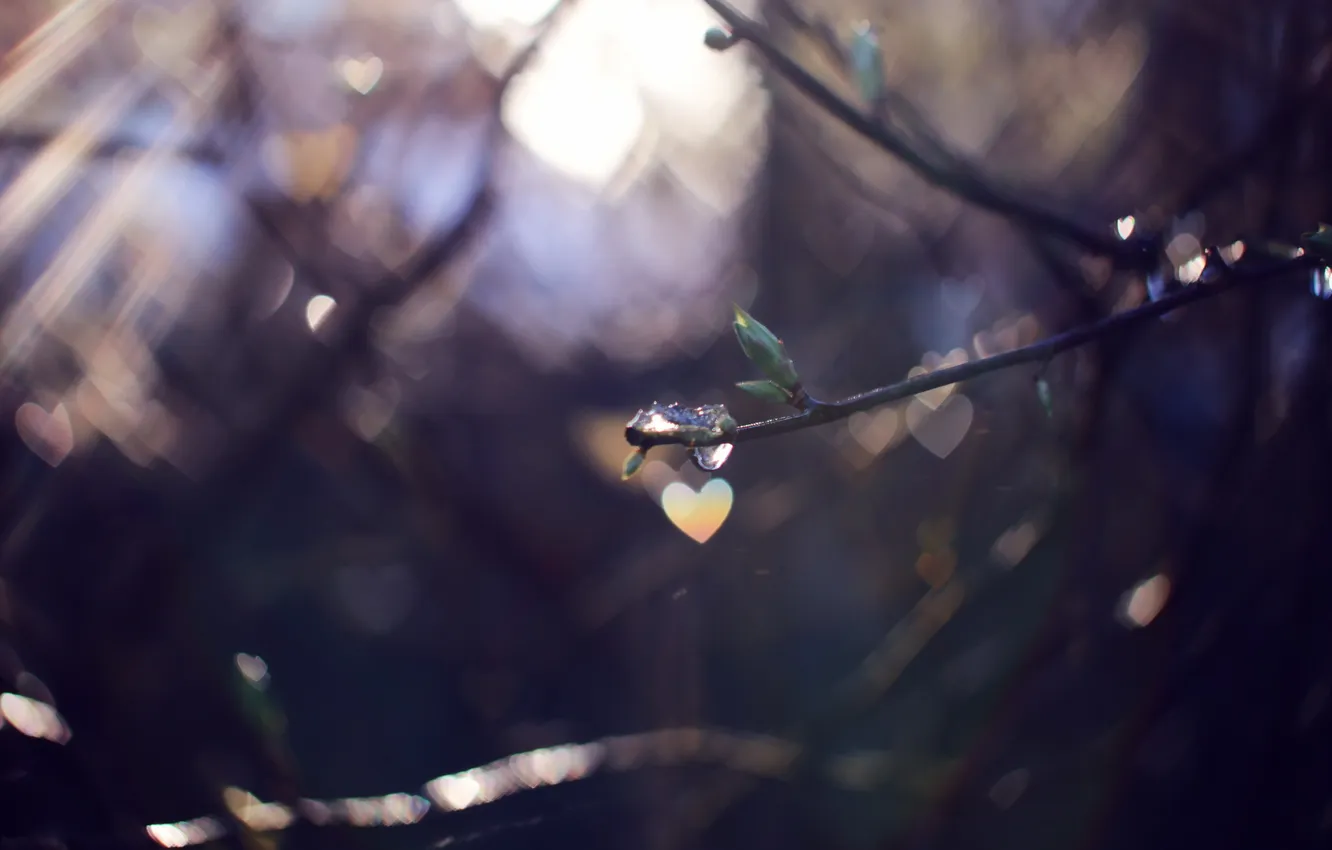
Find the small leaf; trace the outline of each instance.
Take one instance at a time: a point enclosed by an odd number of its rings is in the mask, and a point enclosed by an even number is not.
[[[707,47],[715,51],[721,52],[727,50],[735,45],[739,41],[734,33],[719,27],[711,27],[705,32],[704,43]]]
[[[742,381],[736,384],[738,388],[764,401],[786,404],[790,402],[792,397],[789,392],[770,380]]]
[[[779,387],[792,392],[799,382],[793,363],[786,353],[782,341],[766,327],[736,304],[734,327],[739,343],[746,356],[753,362]]]
[[[1043,376],[1036,381],[1037,395],[1048,417],[1053,417],[1053,401],[1052,392],[1048,382]]]
[[[862,99],[871,105],[876,104],[883,95],[884,73],[883,55],[877,35],[872,25],[866,21],[854,27],[849,53],[856,80]]]
[[[643,466],[646,454],[645,452],[636,450],[625,459],[622,470],[621,480],[627,480],[639,471]]]

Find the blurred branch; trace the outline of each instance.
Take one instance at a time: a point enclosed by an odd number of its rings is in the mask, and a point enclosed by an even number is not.
[[[50,130],[0,130],[0,149],[7,151],[27,151],[36,152],[47,148],[54,140],[60,129]],[[109,159],[125,154],[142,154],[151,148],[163,153],[161,147],[138,139],[109,137],[101,139],[89,147],[85,155],[91,159]],[[183,145],[170,147],[164,152],[172,156],[205,165],[214,166],[223,164],[226,160],[226,154],[220,147],[207,140],[199,140]]]
[[[1156,263],[1156,240],[1146,237],[1136,237],[1126,241],[1097,233],[1052,211],[1012,196],[980,178],[978,172],[970,166],[956,172],[917,150],[900,134],[879,118],[849,103],[817,79],[814,75],[776,46],[767,29],[741,13],[724,0],[703,0],[728,26],[734,39],[749,42],[776,72],[832,117],[902,162],[925,181],[981,208],[1068,242],[1088,253],[1112,258],[1118,268],[1142,270]],[[946,157],[962,162],[960,157],[946,153]]]
[[[975,164],[949,146],[916,104],[884,81],[880,94],[873,106],[874,116],[885,123],[897,118],[904,120],[904,131],[916,135],[918,143],[925,148],[916,148],[922,156],[937,155],[936,168],[955,170],[954,179],[968,179],[979,182],[985,182]],[[812,39],[841,74],[848,79],[854,79],[854,63],[850,52],[842,42],[833,26],[821,19],[811,17],[798,8],[792,0],[774,0],[773,6],[795,29]]]
[[[239,482],[265,462],[256,447],[277,435],[286,433],[306,414],[324,405],[339,390],[338,377],[370,349],[375,316],[383,309],[400,303],[436,272],[460,255],[492,212],[494,165],[506,133],[501,116],[502,101],[512,81],[528,67],[553,25],[572,0],[562,0],[549,11],[526,47],[515,57],[497,81],[491,108],[490,129],[483,143],[469,202],[453,226],[423,247],[403,268],[390,270],[332,313],[326,344],[291,376],[286,395],[263,420],[247,430],[218,467],[229,481]],[[296,266],[298,273],[309,270],[298,259]],[[211,491],[222,495],[229,489],[222,485]],[[281,238],[277,229],[264,225],[276,238]]]
[[[776,436],[845,419],[856,413],[942,387],[964,382],[994,372],[1029,363],[1044,363],[1061,353],[1126,331],[1150,319],[1159,317],[1193,303],[1214,297],[1239,285],[1269,280],[1284,274],[1310,269],[1312,260],[1303,255],[1262,265],[1250,265],[1248,261],[1234,267],[1225,267],[1213,252],[1209,252],[1209,266],[1204,281],[1152,302],[1024,347],[921,375],[834,402],[825,402],[809,399],[808,408],[799,413],[742,426],[721,436],[693,437],[676,433],[645,435],[630,431],[630,435],[641,449],[667,444],[698,446],[742,442]]]

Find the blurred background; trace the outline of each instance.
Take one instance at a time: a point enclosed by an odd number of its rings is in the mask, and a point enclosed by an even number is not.
[[[702,36],[719,18],[696,0],[6,0],[0,18],[0,380],[0,834],[5,848],[312,847],[898,848],[1332,847],[1332,532],[1326,522],[1332,467],[1332,316],[1308,280],[1278,280],[1226,294],[1034,368],[1014,368],[821,427],[741,445],[715,474],[693,468],[682,449],[654,448],[639,476],[621,483],[625,422],[650,402],[725,403],[742,423],[775,414],[732,384],[757,377],[729,330],[735,302],[781,334],[811,393],[833,399],[1023,345],[1159,296],[1158,285],[933,187],[770,75],[747,44],[713,53]],[[1332,6],[1293,0],[750,0],[735,7],[766,22],[774,42],[844,97],[859,102],[824,41],[875,25],[895,106],[920,150],[967,186],[983,180],[1108,238],[1161,233],[1168,267],[1190,284],[1201,248],[1292,241],[1332,215]]]

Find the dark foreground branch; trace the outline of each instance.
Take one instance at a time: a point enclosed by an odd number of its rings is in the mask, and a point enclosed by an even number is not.
[[[642,451],[655,445],[677,444],[698,447],[729,443],[733,444],[781,435],[845,419],[855,414],[942,387],[969,381],[987,374],[1025,364],[1046,363],[1059,354],[1112,336],[1196,302],[1215,297],[1239,285],[1256,283],[1296,272],[1307,272],[1316,262],[1302,255],[1291,259],[1270,259],[1227,267],[1214,256],[1204,281],[1152,302],[1026,346],[945,369],[941,369],[833,402],[812,402],[803,412],[741,426],[722,435],[704,436],[667,433],[639,439],[637,445]]]

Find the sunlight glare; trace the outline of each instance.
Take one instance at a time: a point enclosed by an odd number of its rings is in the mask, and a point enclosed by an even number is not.
[[[502,118],[516,140],[545,163],[569,177],[600,191],[614,180],[638,144],[646,123],[643,105],[630,77],[621,69],[598,60],[601,32],[585,25],[581,29],[563,28],[548,50],[530,71],[515,80],[502,105]]]
[[[617,30],[624,33],[652,33],[652,38],[625,38],[616,46],[626,52],[626,61],[633,69],[645,96],[661,116],[671,135],[690,145],[701,145],[715,137],[732,117],[742,97],[761,97],[753,84],[754,76],[741,51],[717,52],[704,46],[702,34],[718,20],[704,4],[639,0],[621,3],[623,19]]]
[[[13,69],[0,80],[0,125],[6,124],[23,111],[52,78],[81,55],[84,49],[96,41],[109,21],[98,19],[104,11],[112,6],[111,0],[97,0],[69,7],[56,14],[40,31],[42,36],[26,42],[7,58],[6,64]]]
[[[454,5],[469,24],[476,29],[492,29],[508,24],[529,27],[541,22],[555,7],[557,0],[454,0]]]

